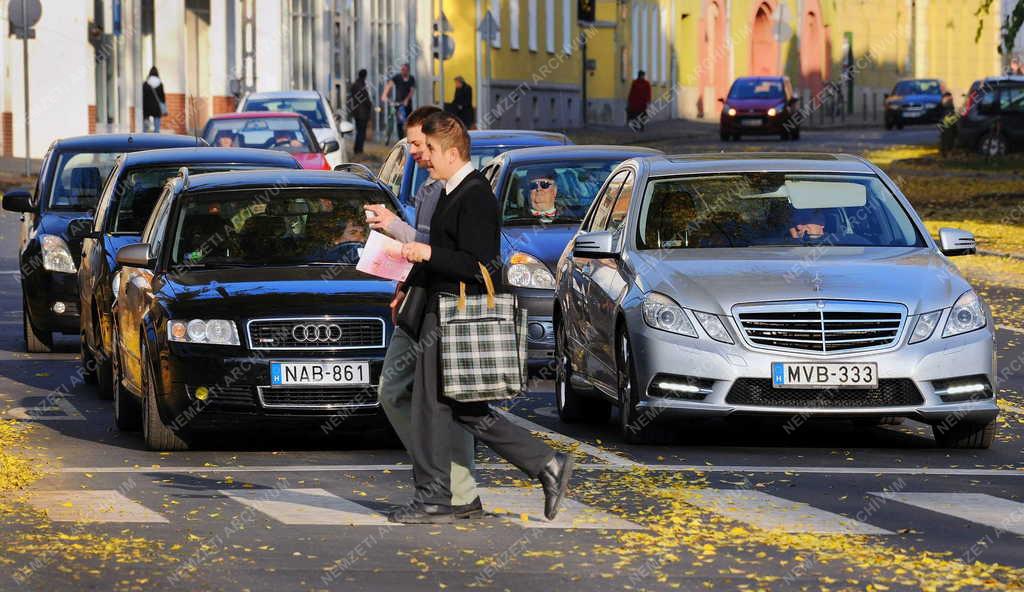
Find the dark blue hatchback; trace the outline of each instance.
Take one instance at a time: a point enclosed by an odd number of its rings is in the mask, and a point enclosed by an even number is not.
[[[19,188],[6,192],[3,201],[3,209],[23,213],[23,221],[19,259],[23,301],[23,334],[28,352],[49,352],[52,348],[52,333],[79,334],[79,299],[76,274],[81,252],[81,239],[73,239],[68,232],[87,232],[92,223],[91,213],[98,201],[104,180],[112,168],[118,154],[160,148],[192,147],[206,143],[191,136],[146,133],[142,134],[108,134],[74,137],[54,141],[45,154],[34,192]]]
[[[554,132],[543,132],[524,130],[472,130],[469,132],[471,143],[471,162],[475,168],[482,169],[496,156],[508,150],[521,148],[551,146],[561,146],[573,144],[565,134]],[[378,173],[378,180],[388,187],[405,209],[408,219],[415,219],[412,199],[416,192],[428,177],[427,171],[417,167],[409,152],[407,141],[403,138],[393,148]]]
[[[656,149],[616,146],[561,146],[510,150],[494,158],[481,171],[491,182],[498,200],[501,217],[501,252],[504,263],[504,284],[513,290],[528,311],[529,323],[528,343],[531,369],[535,373],[551,366],[555,353],[555,339],[552,318],[555,282],[554,277],[556,264],[610,173],[616,166],[627,159],[663,154]]]

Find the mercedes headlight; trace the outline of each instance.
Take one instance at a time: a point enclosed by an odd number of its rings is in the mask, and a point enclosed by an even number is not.
[[[734,343],[728,331],[719,316],[708,313],[693,311],[694,315],[707,334],[714,340],[724,343],[730,344]]]
[[[908,343],[912,344],[927,340],[931,337],[941,318],[942,310],[926,313],[918,316],[912,333]]]
[[[69,273],[76,273],[76,266],[65,241],[60,236],[45,234],[41,236],[41,249],[43,261],[43,269],[51,271]]]
[[[170,320],[167,325],[168,337],[170,341],[188,343],[197,343],[227,345],[239,345],[238,333],[234,322],[230,320],[216,319],[193,319],[191,320]]]
[[[953,306],[948,317],[942,336],[947,337],[955,336],[979,329],[984,327],[987,322],[983,306],[977,294],[972,290],[961,295]]]
[[[650,327],[678,334],[696,338],[698,334],[684,309],[667,296],[656,292],[650,292],[644,298],[642,308],[644,320]]]
[[[512,254],[507,265],[506,276],[509,285],[518,287],[554,290],[555,282],[553,275],[543,263],[534,257],[524,253],[517,252]]]

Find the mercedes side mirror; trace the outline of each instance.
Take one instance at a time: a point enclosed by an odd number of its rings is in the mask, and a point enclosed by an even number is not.
[[[618,254],[614,249],[613,233],[610,231],[596,231],[578,234],[574,241],[573,250],[574,256],[590,258],[617,258]]]
[[[340,145],[338,141],[331,140],[323,143],[322,148],[324,153],[329,153],[334,152],[340,149]]]
[[[3,193],[2,207],[7,211],[25,213],[34,211],[31,192],[23,188],[15,188]]]
[[[940,250],[947,256],[957,256],[974,254],[978,251],[975,236],[971,233],[960,229],[950,228],[940,228],[939,235]]]
[[[116,262],[121,265],[129,267],[146,268],[152,268],[155,262],[150,252],[150,245],[147,243],[135,243],[122,247],[117,253],[116,258]]]

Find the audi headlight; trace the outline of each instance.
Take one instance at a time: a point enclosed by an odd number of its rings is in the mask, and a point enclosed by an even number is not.
[[[982,328],[986,325],[987,321],[981,300],[972,289],[960,296],[952,308],[943,331],[942,337],[949,337],[962,334]]]
[[[41,249],[43,261],[43,269],[51,271],[69,273],[76,273],[76,266],[65,241],[60,236],[43,234],[41,237]]]
[[[716,315],[708,313],[693,311],[694,315],[707,334],[714,340],[724,343],[730,344],[734,343],[729,333],[720,318]]]
[[[689,319],[684,309],[667,296],[656,292],[651,292],[644,297],[642,308],[643,316],[646,323],[654,328],[678,334],[696,338],[698,335],[692,323]]]
[[[942,310],[923,314],[918,316],[912,333],[908,343],[912,344],[927,340],[931,337],[942,315]]]
[[[239,345],[238,333],[234,322],[230,320],[216,319],[193,319],[191,320],[170,320],[167,325],[168,337],[170,341],[188,343],[198,343],[228,345]]]
[[[554,290],[555,282],[553,275],[543,263],[534,257],[524,253],[517,252],[512,254],[507,265],[506,276],[509,285],[519,287]]]

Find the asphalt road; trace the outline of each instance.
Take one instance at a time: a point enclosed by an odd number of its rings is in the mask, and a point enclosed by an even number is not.
[[[411,496],[411,473],[405,452],[347,435],[230,433],[204,444],[204,449],[180,453],[149,453],[136,433],[118,433],[109,404],[76,379],[77,339],[61,338],[57,354],[23,354],[16,262],[16,216],[0,213],[0,410],[33,424],[28,452],[45,474],[21,501],[44,513],[0,512],[0,590],[138,589],[261,590],[426,590],[476,588],[488,590],[735,589],[920,589],[929,583],[958,584],[967,589],[1024,587],[1024,392],[1024,375],[1011,371],[1002,384],[1004,410],[994,446],[985,452],[935,449],[929,429],[917,423],[867,428],[844,422],[806,422],[792,433],[782,425],[715,422],[679,426],[673,444],[647,447],[624,444],[613,421],[601,426],[562,425],[555,417],[550,383],[542,382],[510,411],[560,446],[574,448],[581,465],[573,482],[572,502],[554,525],[542,521],[540,491],[523,488],[522,475],[480,446],[477,473],[489,517],[452,526],[388,526],[379,513]],[[1024,329],[1010,326],[997,332],[1001,365],[1022,367]],[[1023,295],[1009,288],[989,290],[990,297],[1016,299]]]

